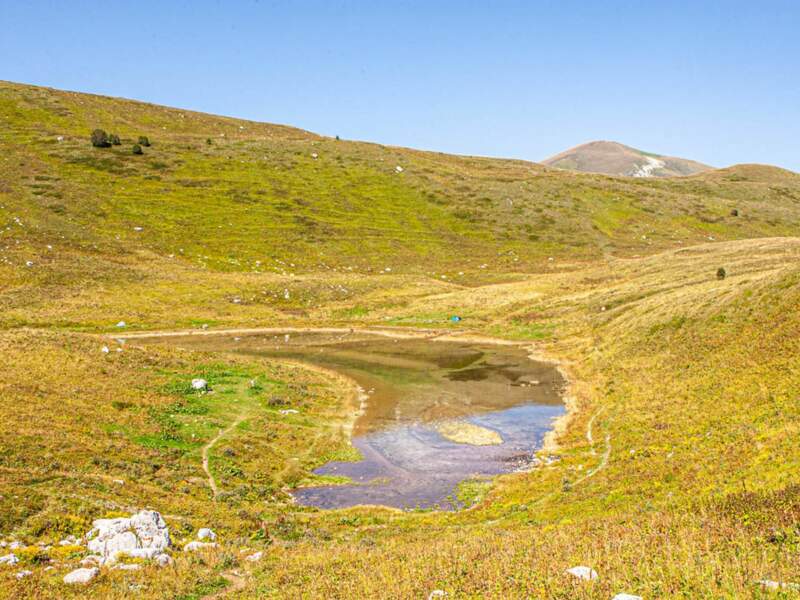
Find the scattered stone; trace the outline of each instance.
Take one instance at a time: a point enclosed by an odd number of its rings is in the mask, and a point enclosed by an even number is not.
[[[100,555],[89,555],[80,560],[79,564],[83,567],[99,566],[103,564],[104,557]]]
[[[154,556],[154,562],[160,567],[166,567],[174,563],[172,557],[165,553]]]
[[[102,555],[103,563],[116,561],[119,555],[123,553],[134,558],[151,559],[172,545],[166,524],[160,514],[156,511],[144,510],[128,518],[98,519],[93,522],[93,529],[85,536],[89,541],[87,546],[90,551]]]
[[[313,159],[317,159],[318,158],[318,154],[316,153],[312,153],[311,156]]]
[[[17,564],[19,561],[18,557],[15,554],[11,553],[0,557],[0,565],[9,565],[9,566]]]
[[[200,540],[205,540],[207,539],[211,541],[216,541],[217,536],[214,531],[209,528],[200,528],[197,533],[197,538]]]
[[[139,232],[143,231],[143,227],[139,226],[132,227],[134,231]]]
[[[22,579],[33,574],[32,571],[28,570],[23,570],[16,573],[15,577],[18,579]]]
[[[207,380],[199,378],[195,378],[197,379],[192,379],[191,383],[192,389],[197,390],[206,390],[208,386]]]
[[[121,328],[127,327],[126,326],[126,322],[124,321],[119,321],[116,325],[116,327]]]
[[[405,170],[400,166],[399,165],[395,167],[395,171],[398,173],[401,173]]]
[[[80,568],[73,571],[64,576],[63,581],[67,584],[84,584],[88,583],[98,575],[100,571],[96,566],[91,568]]]
[[[434,590],[429,594],[428,599],[428,600],[432,600],[436,598],[443,598],[447,596],[446,592],[442,590]]]
[[[597,572],[591,568],[586,566],[577,566],[566,570],[565,573],[577,579],[587,581],[596,580],[598,576]]]
[[[118,564],[113,567],[114,569],[118,570],[133,571],[141,569],[141,565],[136,563],[132,563],[128,564]]]
[[[75,545],[79,542],[78,541],[76,537],[72,535],[70,535],[58,542],[59,546]]]
[[[643,600],[641,596],[633,595],[625,593],[619,593],[614,596],[612,600]]]
[[[263,551],[259,551],[246,557],[246,560],[252,562],[256,562],[260,560],[263,556]]]
[[[299,412],[298,410],[294,409],[283,409],[278,412],[283,415],[294,414],[298,414]]]
[[[184,546],[184,550],[191,552],[204,549],[211,548],[216,548],[217,544],[213,542],[207,543],[196,541],[192,541]]]
[[[756,582],[760,587],[766,589],[774,590],[785,589],[800,590],[800,584],[796,583],[782,582],[770,580],[760,580]]]
[[[107,347],[109,346],[104,346],[101,348],[101,352],[105,354],[108,354],[110,351],[111,350]]]

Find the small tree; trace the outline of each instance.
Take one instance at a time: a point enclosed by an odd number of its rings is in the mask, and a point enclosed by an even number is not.
[[[738,209],[732,209],[730,214],[734,217],[738,217],[739,216],[739,212]]]
[[[118,146],[116,145],[121,145],[120,137],[116,134],[109,134],[109,142],[113,145]]]
[[[134,144],[132,148],[132,153],[135,155],[142,155],[143,151],[140,145],[138,144]]]
[[[104,130],[100,129],[95,129],[91,135],[91,142],[93,147],[102,148],[110,147],[111,143],[109,141],[108,134]]]
[[[149,147],[151,145],[149,140],[148,137],[144,136],[140,136],[138,142],[138,144],[145,147]]]
[[[725,279],[726,275],[726,271],[724,267],[719,267],[716,274],[718,280],[722,280]]]
[[[208,145],[212,145],[213,143],[212,139],[211,138],[207,138],[206,140],[206,144]]]

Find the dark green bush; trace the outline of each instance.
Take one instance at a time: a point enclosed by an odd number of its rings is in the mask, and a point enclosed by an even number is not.
[[[716,274],[717,275],[717,279],[721,280],[725,279],[726,275],[726,271],[723,267],[719,267]]]
[[[95,129],[91,135],[91,142],[93,147],[102,148],[110,147],[111,145],[108,135],[104,130],[100,129]]]
[[[138,144],[145,147],[149,147],[151,144],[147,136],[140,136],[138,142]]]
[[[132,153],[135,155],[142,155],[143,151],[140,145],[138,144],[134,144],[132,148]]]
[[[108,141],[113,145],[121,145],[120,137],[116,134],[109,134],[109,138]]]

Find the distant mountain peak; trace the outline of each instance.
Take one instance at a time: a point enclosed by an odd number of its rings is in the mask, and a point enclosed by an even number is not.
[[[642,151],[617,142],[600,140],[582,144],[542,161],[546,166],[576,171],[635,177],[662,177],[685,176],[712,169],[712,167],[692,160],[656,154]]]

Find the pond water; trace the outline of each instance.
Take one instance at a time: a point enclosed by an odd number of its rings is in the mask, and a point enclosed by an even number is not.
[[[291,332],[242,335],[184,336],[157,340],[187,348],[296,359],[334,370],[354,379],[364,391],[363,411],[354,424],[351,441],[364,458],[357,462],[330,462],[315,470],[317,474],[349,477],[353,483],[300,488],[293,493],[298,503],[324,508],[337,508],[371,503],[401,508],[459,508],[456,489],[461,481],[511,472],[529,466],[553,420],[564,413],[561,393],[564,382],[558,371],[550,364],[533,361],[522,347],[480,343],[391,338],[362,332],[340,333]]]

